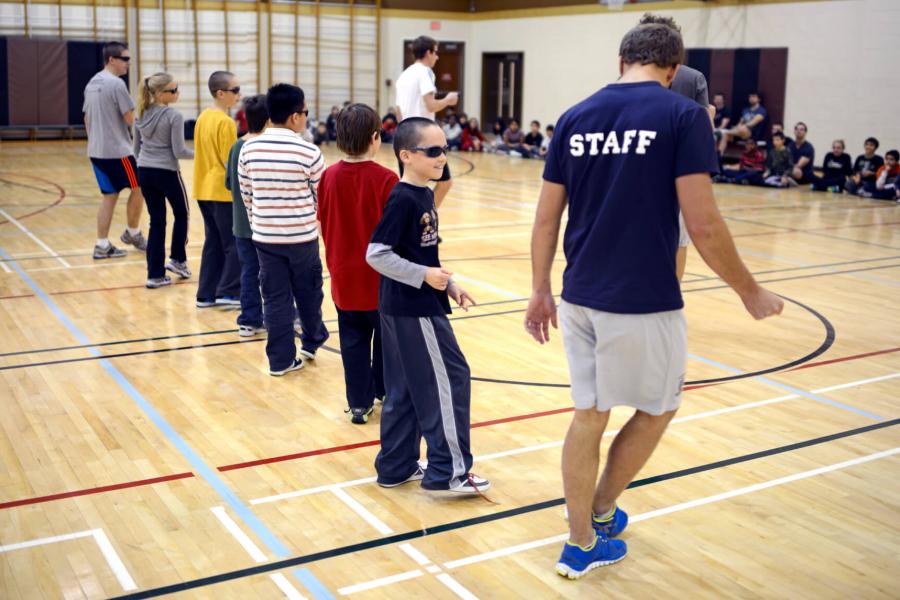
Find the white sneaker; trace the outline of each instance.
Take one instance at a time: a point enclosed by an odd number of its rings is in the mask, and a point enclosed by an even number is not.
[[[158,278],[149,278],[146,282],[146,287],[150,289],[154,289],[170,285],[172,284],[171,278],[167,276],[165,276]]]
[[[315,351],[309,351],[301,348],[299,351],[300,356],[303,357],[304,360],[313,361],[315,360],[316,355]]]
[[[478,476],[474,473],[470,473],[464,478],[459,478],[455,484],[450,487],[448,491],[459,494],[481,494],[490,489],[491,484],[488,480]]]
[[[166,270],[173,272],[183,279],[188,279],[193,275],[188,267],[186,262],[170,259],[165,266]]]
[[[258,334],[262,333],[266,333],[266,329],[264,326],[256,327],[255,326],[239,325],[239,331],[238,329],[239,336],[244,337],[251,337]]]
[[[378,482],[379,487],[389,488],[397,487],[406,483],[414,481],[419,481],[423,479],[425,474],[425,468],[421,462],[419,462],[416,471],[406,479],[400,482],[391,484],[387,484]]]

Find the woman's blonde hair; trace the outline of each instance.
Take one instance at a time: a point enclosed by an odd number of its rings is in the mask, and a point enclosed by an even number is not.
[[[154,103],[154,94],[162,90],[175,79],[171,75],[161,71],[143,79],[140,85],[140,90],[138,108],[138,117]]]

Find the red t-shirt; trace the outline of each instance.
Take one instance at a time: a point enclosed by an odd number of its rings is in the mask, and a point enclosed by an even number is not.
[[[365,256],[369,241],[380,220],[390,192],[399,179],[394,172],[371,161],[355,163],[340,161],[325,170],[318,187],[318,216],[325,248],[326,263],[331,277],[331,294],[336,307],[346,311],[368,311],[377,309],[378,301],[379,275],[366,263]]]

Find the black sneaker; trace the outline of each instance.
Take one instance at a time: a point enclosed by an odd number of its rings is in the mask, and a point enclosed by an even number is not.
[[[279,377],[284,375],[289,372],[302,369],[304,365],[303,361],[299,359],[295,358],[291,364],[287,367],[281,370],[272,370],[270,367],[269,373],[271,376],[275,376]]]
[[[381,487],[388,488],[392,488],[397,487],[406,483],[414,481],[419,481],[423,479],[425,475],[425,470],[420,462],[415,472],[408,477],[404,480],[396,483],[389,484],[383,483],[379,481],[378,484]]]
[[[111,244],[110,244],[105,248],[95,245],[93,252],[93,259],[98,259],[119,258],[127,255],[127,250],[120,249]]]
[[[374,412],[374,406],[367,408],[349,408],[344,411],[350,414],[350,421],[355,424],[365,424],[368,422],[369,418]]]
[[[301,348],[299,351],[299,353],[304,360],[314,361],[316,356],[316,351],[312,349],[312,351]]]

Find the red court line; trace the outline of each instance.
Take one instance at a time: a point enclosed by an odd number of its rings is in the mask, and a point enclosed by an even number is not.
[[[0,503],[0,509],[3,509],[46,502],[50,501],[99,493],[148,485],[181,479],[194,477],[192,471],[176,474],[98,487],[43,496],[17,500]]]
[[[874,356],[892,353],[900,351],[900,347],[893,348],[854,355],[846,357],[822,361],[809,363],[788,370],[787,372],[805,369],[820,366],[837,363]]]
[[[194,477],[193,473],[189,472],[160,477],[45,496],[0,503],[0,510],[13,507],[40,503],[67,498],[148,485],[185,478]],[[217,467],[220,472],[236,470],[346,451],[367,447],[377,446],[381,440],[368,440],[366,441],[306,451]],[[476,428],[572,412],[574,407],[561,408],[485,421],[471,424],[471,428]],[[786,372],[850,361],[900,351],[900,347],[886,349],[806,364],[784,372]],[[729,382],[723,382],[689,386],[684,387],[685,392],[724,384]]]

